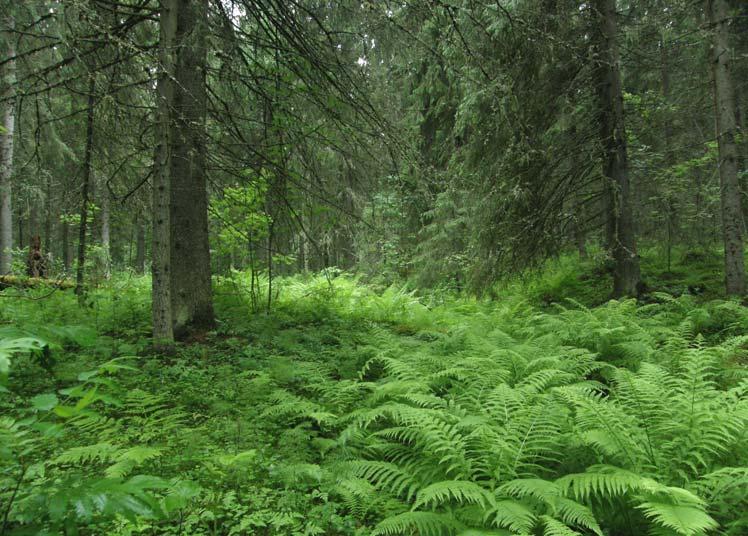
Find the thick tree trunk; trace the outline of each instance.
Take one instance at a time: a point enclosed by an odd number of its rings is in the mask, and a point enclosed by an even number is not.
[[[170,182],[169,178],[172,129],[170,127],[171,117],[170,106],[174,99],[174,85],[172,79],[175,67],[175,56],[174,43],[176,38],[178,2],[174,0],[164,0],[160,17],[160,57],[161,69],[157,85],[158,94],[159,136],[157,152],[154,164],[152,208],[153,212],[152,233],[152,312],[153,338],[158,344],[172,342],[174,338],[171,305],[170,264]]]
[[[743,295],[746,289],[742,234],[740,192],[737,171],[737,149],[735,137],[736,128],[734,87],[730,72],[730,53],[728,39],[728,21],[727,4],[725,0],[707,0],[707,10],[713,33],[713,42],[711,52],[711,63],[714,94],[716,132],[718,143],[719,160],[718,164],[721,190],[722,227],[724,244],[725,276],[726,291],[728,295]]]
[[[12,266],[12,256],[11,251],[13,247],[12,216],[12,188],[11,184],[12,172],[15,117],[15,61],[10,61],[5,65],[2,82],[2,102],[0,106],[2,110],[2,124],[3,130],[0,134],[0,275],[10,273]],[[8,57],[15,57],[15,52],[12,39],[8,39]],[[9,28],[13,28],[13,18],[8,18]]]
[[[597,24],[596,71],[600,111],[600,134],[603,151],[603,172],[607,194],[607,218],[606,235],[607,245],[614,261],[614,280],[613,297],[633,296],[637,294],[640,278],[639,260],[637,255],[628,169],[622,86],[617,43],[617,28],[615,0],[593,0],[592,5]]]
[[[84,157],[83,179],[81,193],[81,200],[78,249],[75,293],[77,294],[79,303],[83,304],[85,296],[84,280],[86,243],[89,197],[89,189],[91,181],[92,165],[92,158],[94,134],[93,130],[94,124],[94,109],[95,101],[94,97],[95,87],[95,80],[93,75],[89,75],[89,83],[87,105],[87,120],[85,152]]]
[[[178,5],[177,28],[177,49],[173,117],[169,127],[173,129],[170,164],[171,234],[171,299],[175,335],[189,328],[209,328],[214,325],[208,228],[208,206],[205,169],[206,76],[207,50],[207,0],[170,0],[169,3]]]
[[[208,234],[207,197],[205,170],[206,71],[207,53],[206,33],[207,0],[164,0],[162,4],[161,31],[162,62],[165,70],[159,81],[159,90],[162,133],[159,176],[154,197],[154,213],[161,220],[154,223],[154,254],[154,266],[159,256],[159,266],[153,270],[158,277],[154,277],[154,338],[170,340],[194,328],[202,329],[214,326]],[[164,209],[168,210],[168,239],[158,226],[163,226]],[[168,249],[168,253],[156,252],[156,246]],[[169,291],[164,292],[162,285],[168,285]],[[167,293],[169,306],[165,308]]]

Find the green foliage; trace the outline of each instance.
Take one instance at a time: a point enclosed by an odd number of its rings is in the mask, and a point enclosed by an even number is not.
[[[560,263],[561,275],[549,268],[523,295],[516,286],[504,287],[500,301],[456,299],[448,294],[421,296],[402,286],[375,290],[345,273],[278,279],[273,313],[249,315],[234,293],[219,293],[216,304],[223,323],[202,342],[179,346],[175,356],[151,355],[139,341],[146,284],[134,279],[116,302],[106,288],[92,294],[94,317],[77,316],[73,296],[53,296],[58,310],[41,309],[34,301],[14,302],[2,313],[19,327],[3,329],[3,348],[10,367],[2,402],[2,505],[10,504],[8,529],[129,534],[195,534],[483,535],[742,534],[746,528],[748,392],[745,349],[748,312],[738,303],[659,294],[652,304],[616,300],[591,309],[572,299],[534,306],[539,289],[556,280],[560,296],[574,296],[573,264]],[[126,284],[115,276],[110,289]]]
[[[108,441],[86,444],[93,439],[122,436],[117,430],[128,424],[128,419],[107,417],[107,407],[128,408],[127,402],[119,398],[124,390],[115,378],[118,372],[134,369],[118,358],[102,364],[97,368],[80,374],[81,383],[57,392],[62,398],[53,393],[38,394],[29,400],[29,405],[15,404],[9,414],[0,421],[0,434],[3,446],[0,458],[0,477],[3,491],[0,497],[4,506],[3,533],[22,527],[42,533],[54,534],[61,530],[74,530],[76,526],[90,525],[122,516],[133,521],[138,517],[157,518],[169,516],[159,503],[158,494],[171,488],[169,483],[158,477],[130,473],[161,454],[161,449],[142,445],[120,446]],[[16,352],[29,348],[16,342],[24,339],[3,339],[3,346]],[[6,396],[15,397],[12,378]]]

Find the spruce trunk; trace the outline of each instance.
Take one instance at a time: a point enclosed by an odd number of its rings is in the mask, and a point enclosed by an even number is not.
[[[632,296],[637,295],[640,278],[639,260],[636,248],[631,192],[628,171],[626,138],[619,54],[617,44],[616,0],[595,0],[592,5],[596,20],[597,38],[595,71],[599,102],[600,122],[600,138],[603,151],[603,175],[606,191],[606,236],[607,246],[613,259],[613,297]]]
[[[737,159],[735,101],[734,87],[730,72],[730,53],[728,39],[728,21],[727,4],[725,0],[707,0],[707,10],[713,34],[713,41],[711,49],[711,66],[714,94],[715,123],[719,157],[718,166],[720,179],[722,227],[724,246],[725,281],[727,295],[743,295],[746,290],[742,235],[741,208],[740,192],[737,171]]]
[[[0,106],[2,110],[2,124],[3,130],[0,134],[0,275],[11,273],[12,265],[13,234],[12,229],[12,184],[14,132],[15,122],[15,61],[9,61],[5,66],[2,81],[2,98]],[[15,54],[13,40],[9,35],[8,42],[8,58],[13,58]],[[13,29],[13,19],[9,18],[9,28]]]

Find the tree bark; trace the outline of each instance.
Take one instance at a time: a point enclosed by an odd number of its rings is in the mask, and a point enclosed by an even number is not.
[[[45,190],[45,209],[44,232],[44,252],[48,254],[52,253],[53,212],[54,213],[53,205],[52,186],[52,178],[51,173],[46,173]]]
[[[15,123],[15,61],[10,61],[5,66],[5,71],[2,83],[2,123],[3,131],[0,135],[0,275],[11,273],[12,265],[13,234],[12,229],[12,186],[11,182],[12,176],[14,131]],[[8,37],[8,57],[15,57],[15,52],[12,39]],[[8,21],[9,28],[14,28],[13,19],[9,16]]]
[[[743,249],[740,192],[737,171],[737,147],[735,138],[736,128],[734,87],[730,72],[731,67],[728,34],[728,13],[726,0],[707,0],[706,7],[712,29],[711,66],[714,95],[715,123],[719,157],[718,166],[720,179],[721,193],[722,230],[724,245],[725,279],[726,293],[730,295],[741,295],[746,293],[745,272]]]
[[[666,244],[667,270],[670,273],[672,264],[672,249],[674,240],[677,210],[675,197],[672,194],[668,184],[665,185]],[[664,102],[667,108],[670,103],[670,75],[668,49],[668,45],[664,35],[660,39],[661,78],[662,94]],[[673,136],[670,118],[666,116],[664,122],[663,128],[664,160],[668,170],[667,176],[668,182],[671,177],[671,170],[675,163],[675,157],[672,146],[672,140]]]
[[[173,100],[174,86],[172,79],[175,68],[175,56],[174,43],[176,38],[178,2],[174,0],[164,0],[160,16],[160,59],[161,69],[157,83],[159,124],[158,133],[159,137],[156,157],[154,161],[154,177],[152,195],[153,218],[152,227],[152,311],[153,338],[159,344],[172,342],[174,338],[171,305],[170,264],[170,182],[169,177],[172,131],[170,127],[171,115],[170,107]]]
[[[592,5],[597,24],[596,63],[595,69],[600,111],[600,136],[603,152],[603,174],[605,182],[607,203],[606,210],[607,221],[606,230],[607,246],[614,261],[613,276],[613,297],[632,296],[637,295],[640,278],[639,260],[636,247],[631,195],[628,171],[626,137],[619,55],[617,44],[617,25],[615,0],[593,0]]]
[[[738,183],[741,193],[741,204],[743,219],[743,232],[748,231],[748,170],[746,166],[746,161],[748,158],[748,144],[746,138],[747,134],[745,126],[745,114],[741,105],[741,94],[736,86],[736,91],[735,98],[736,104],[735,109],[737,133],[739,136],[737,145],[738,159],[737,157],[738,179]]]
[[[146,230],[142,215],[139,215],[136,224],[136,246],[135,269],[137,274],[143,274],[145,271],[146,243]]]
[[[95,80],[93,74],[90,73],[87,103],[87,115],[86,140],[84,158],[83,179],[81,193],[81,202],[80,215],[79,236],[75,292],[78,297],[79,304],[83,304],[85,299],[84,278],[86,243],[89,196],[89,189],[91,180],[92,166],[92,158],[94,135],[93,129],[94,125],[94,110],[95,100],[94,96],[95,88]]]
[[[63,266],[65,273],[70,272],[71,262],[71,258],[69,229],[69,225],[66,221],[62,221],[60,225],[61,234],[62,260]]]
[[[99,223],[100,225],[101,245],[103,250],[104,276],[108,280],[111,276],[111,249],[110,226],[110,207],[109,190],[102,180],[99,189],[100,219]]]
[[[193,329],[205,329],[214,326],[208,235],[207,194],[205,171],[205,151],[207,35],[207,0],[163,0],[161,16],[161,44],[163,72],[159,80],[159,92],[162,133],[159,176],[155,182],[154,211],[157,220],[154,224],[154,267],[158,258],[154,281],[154,338],[168,341]],[[168,210],[168,222],[163,220]],[[168,239],[163,230],[168,228]]]

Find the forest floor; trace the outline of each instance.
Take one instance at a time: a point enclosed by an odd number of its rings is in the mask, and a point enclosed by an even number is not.
[[[148,279],[121,275],[90,294],[88,307],[80,310],[69,292],[60,291],[39,300],[4,298],[0,321],[0,361],[4,343],[11,368],[0,404],[3,439],[0,496],[5,517],[0,534],[164,534],[640,534],[654,529],[673,534],[703,534],[719,523],[723,534],[745,534],[748,526],[745,489],[748,468],[744,427],[748,420],[747,344],[748,310],[736,302],[719,300],[719,258],[689,254],[665,271],[659,258],[646,265],[651,303],[605,302],[607,276],[595,266],[564,258],[532,277],[498,289],[496,301],[419,295],[400,288],[375,289],[347,276],[296,278],[281,281],[281,293],[271,313],[250,314],[241,276],[215,286],[219,328],[163,357],[150,350]],[[618,508],[606,504],[606,484],[581,492],[574,475],[593,473],[602,465],[627,471]],[[11,351],[24,336],[44,340],[45,350]],[[684,431],[690,426],[711,427],[707,419],[721,423],[707,438]],[[549,506],[546,495],[569,498],[567,506]],[[714,491],[728,476],[735,479],[734,489]],[[548,483],[546,491],[529,489],[529,481]],[[669,517],[674,511],[685,520],[680,527]],[[598,423],[591,414],[608,412]]]

